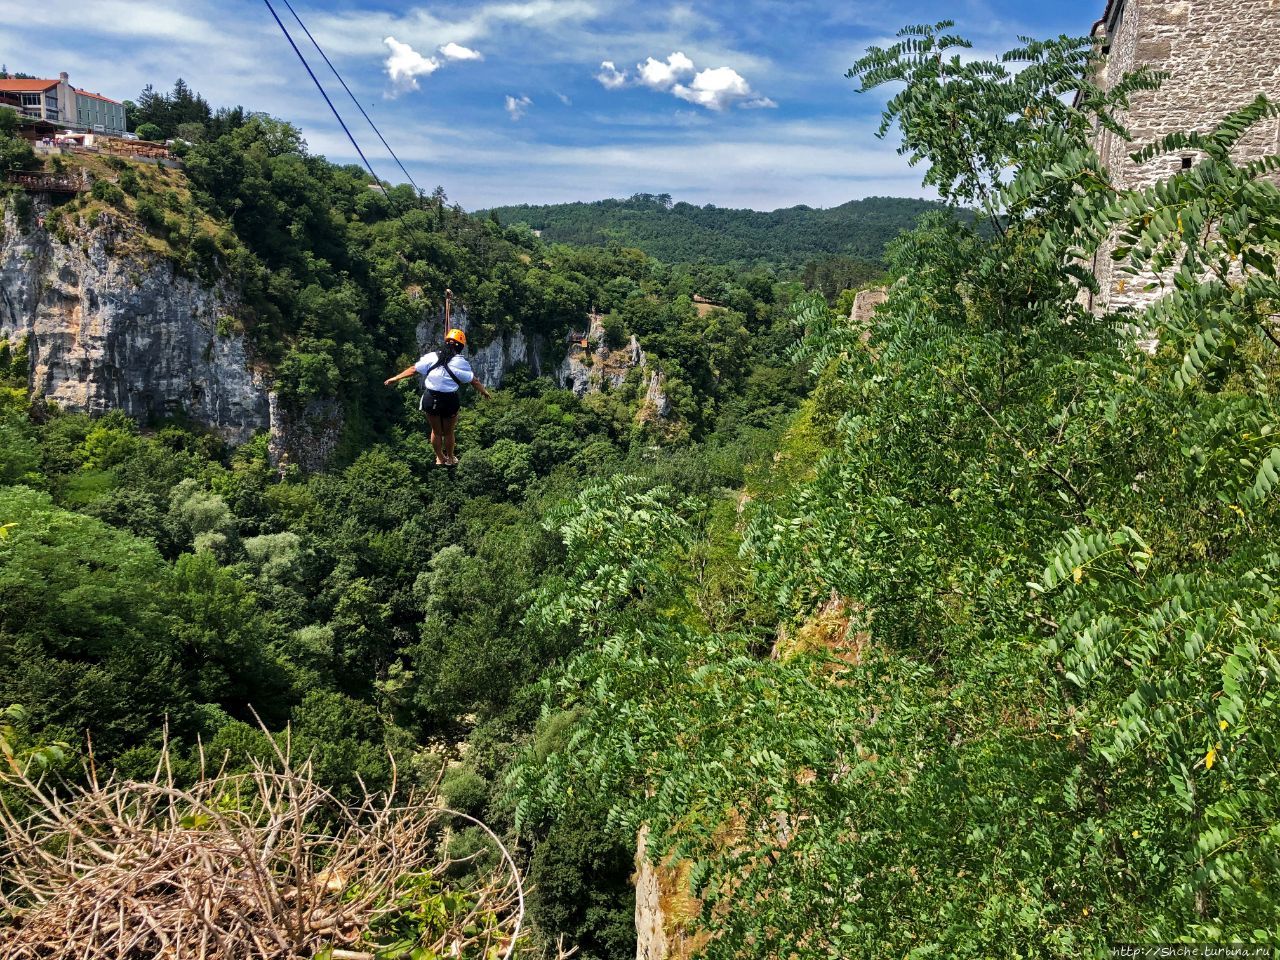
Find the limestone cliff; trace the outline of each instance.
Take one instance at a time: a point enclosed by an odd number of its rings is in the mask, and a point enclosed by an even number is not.
[[[172,262],[134,242],[140,226],[110,211],[97,212],[91,224],[81,217],[74,230],[51,232],[41,225],[51,209],[48,201],[35,197],[30,215],[20,219],[12,203],[5,204],[0,229],[0,341],[25,342],[31,360],[30,393],[66,409],[96,414],[119,409],[141,421],[180,414],[238,444],[268,430],[272,461],[294,463],[308,470],[323,469],[336,448],[343,424],[342,409],[333,399],[314,401],[304,411],[289,411],[272,395],[271,370],[255,362],[234,318],[241,309],[229,284],[208,285],[177,271]],[[586,347],[574,342],[565,350],[519,328],[472,350],[468,357],[480,380],[497,387],[514,367],[523,364],[579,395],[620,386],[632,370],[641,370],[642,420],[666,417],[668,408],[660,373],[650,368],[635,339],[617,351],[606,346],[601,316],[591,316]],[[433,311],[418,325],[417,338],[423,351],[442,341],[443,311]],[[466,310],[456,309],[454,322],[466,329]]]
[[[603,324],[603,315],[591,313],[584,341],[571,343],[564,359],[557,370],[557,377],[562,386],[580,396],[606,387],[610,389],[620,387],[632,369],[646,367],[647,360],[635,337],[631,337],[629,343],[615,350],[608,345]]]
[[[509,371],[519,365],[527,365],[537,376],[544,372],[546,345],[540,337],[527,335],[524,330],[518,329],[512,333],[501,335],[482,347],[473,346],[466,356],[476,376],[487,386],[499,386]],[[424,352],[435,349],[443,342],[445,329],[443,309],[438,309],[418,324],[416,335],[419,351]],[[464,330],[468,329],[468,316],[464,307],[455,304],[453,311],[453,324]]]
[[[636,891],[635,923],[637,935],[636,960],[686,960],[697,955],[709,940],[708,935],[696,926],[702,903],[690,892],[689,880],[691,864],[666,862],[654,865],[649,854],[649,830],[647,825],[641,827],[638,835],[635,862],[636,870],[632,878]]]
[[[51,400],[65,409],[96,413],[118,408],[139,419],[181,414],[218,432],[232,442],[242,442],[269,426],[268,385],[264,371],[253,368],[245,339],[230,328],[236,304],[229,290],[178,274],[171,263],[154,255],[124,253],[127,228],[110,214],[103,214],[94,226],[85,224],[65,243],[39,226],[48,207],[38,199],[27,223],[20,223],[11,203],[5,206],[0,244],[0,340],[26,341],[31,360],[31,395]]]
[[[550,375],[557,385],[578,395],[620,387],[632,370],[640,370],[644,379],[644,400],[640,413],[642,419],[666,418],[671,410],[663,389],[663,376],[659,371],[648,369],[647,359],[634,336],[622,348],[614,349],[607,345],[602,315],[592,312],[584,339],[570,343],[560,364],[553,364],[551,347],[542,337],[527,334],[521,329],[499,336],[484,346],[471,348],[468,359],[477,377],[488,386],[500,386],[507,373],[520,364],[528,366],[535,376]],[[419,324],[416,332],[419,350],[425,352],[439,346],[445,333],[443,310],[436,310]],[[464,307],[454,306],[452,322],[464,330],[468,329],[468,317]]]

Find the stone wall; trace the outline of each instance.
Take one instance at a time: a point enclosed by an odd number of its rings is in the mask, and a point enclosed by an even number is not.
[[[850,318],[854,326],[869,329],[877,308],[888,299],[888,290],[884,287],[875,287],[859,291],[856,295],[851,309]]]
[[[1208,131],[1228,113],[1252,101],[1260,93],[1280,99],[1280,0],[1110,0],[1097,33],[1108,37],[1108,59],[1099,77],[1103,87],[1142,65],[1170,74],[1158,91],[1138,93],[1120,119],[1134,137],[1131,143],[1101,129],[1094,144],[1120,186],[1132,188],[1148,186],[1181,170],[1184,155],[1195,163],[1196,151],[1158,157],[1138,166],[1127,156],[1136,149],[1167,134],[1185,130]],[[1102,250],[1093,266],[1102,292],[1094,304],[1096,310],[1143,306],[1161,294],[1143,289],[1154,277],[1123,278],[1116,272],[1107,250]],[[1276,151],[1280,143],[1280,119],[1261,122],[1237,148],[1238,157],[1253,157]]]

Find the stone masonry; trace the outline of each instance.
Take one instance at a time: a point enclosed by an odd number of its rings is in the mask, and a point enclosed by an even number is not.
[[[1260,93],[1280,100],[1280,0],[1109,0],[1102,18],[1094,25],[1093,35],[1102,38],[1108,57],[1098,80],[1103,87],[1142,65],[1169,74],[1158,91],[1139,93],[1132,98],[1130,109],[1119,117],[1134,139],[1127,143],[1106,130],[1100,130],[1094,145],[1120,187],[1135,188],[1150,185],[1197,161],[1196,151],[1159,157],[1139,166],[1130,161],[1129,153],[1171,132],[1195,130],[1208,131],[1228,113],[1252,101]],[[1141,308],[1161,293],[1142,289],[1151,278],[1122,278],[1104,249],[1093,266],[1102,292],[1093,305],[1095,309]],[[1256,157],[1280,149],[1280,121],[1272,119],[1259,124],[1239,146],[1238,158]]]

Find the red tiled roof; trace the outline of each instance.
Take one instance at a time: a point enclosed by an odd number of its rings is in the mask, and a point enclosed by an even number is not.
[[[13,92],[41,92],[57,85],[60,80],[20,79],[2,79],[0,83],[0,91]]]
[[[96,93],[91,93],[85,90],[80,89],[76,89],[76,93],[80,96],[96,99],[115,104],[120,105],[120,102]]]

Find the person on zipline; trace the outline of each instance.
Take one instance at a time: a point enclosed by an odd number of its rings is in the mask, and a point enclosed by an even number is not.
[[[424,378],[424,390],[419,408],[426,413],[431,429],[431,440],[438,466],[456,466],[458,462],[455,452],[455,431],[460,405],[459,391],[462,385],[469,383],[487,399],[492,399],[491,394],[475,376],[468,362],[461,354],[466,349],[466,337],[462,330],[454,328],[446,332],[444,348],[425,354],[413,365],[384,381],[384,385],[390,385],[417,374]],[[451,292],[446,290],[446,328],[451,320]]]

